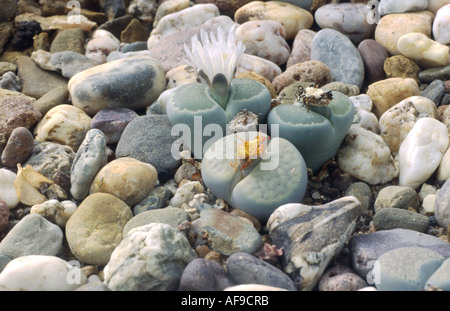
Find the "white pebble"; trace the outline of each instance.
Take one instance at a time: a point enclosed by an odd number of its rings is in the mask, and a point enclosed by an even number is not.
[[[91,40],[87,43],[85,55],[90,59],[100,64],[105,63],[109,54],[114,51],[118,50],[120,46],[120,42],[113,34],[108,31],[101,29],[97,29],[93,34]]]
[[[430,214],[434,213],[435,200],[436,200],[437,195],[435,194],[428,194],[423,200],[422,205],[423,211],[428,214]]]
[[[445,153],[440,164],[438,168],[437,175],[437,180],[440,181],[445,181],[450,178],[450,147]]]
[[[433,24],[432,28],[434,39],[438,42],[445,45],[450,44],[450,4],[447,4],[439,9],[436,14]]]
[[[203,192],[203,187],[200,182],[196,181],[192,181],[194,182],[188,182],[179,187],[176,192],[172,199],[170,200],[169,204],[170,206],[179,207],[184,203],[188,204],[194,197],[194,195],[198,194]]]
[[[15,173],[4,168],[0,169],[0,200],[3,200],[10,209],[11,209],[17,206],[19,202],[19,199],[15,189],[14,182],[17,176]]]
[[[35,205],[31,207],[30,213],[37,213],[45,218],[61,227],[64,227],[71,215],[76,211],[77,205],[73,202],[68,200],[60,202],[58,200],[52,199],[40,204]]]

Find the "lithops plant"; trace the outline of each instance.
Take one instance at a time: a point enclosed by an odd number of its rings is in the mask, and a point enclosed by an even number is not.
[[[212,32],[208,35],[204,30],[200,34],[201,43],[196,35],[191,39],[192,51],[187,45],[183,46],[189,59],[187,63],[198,71],[203,83],[192,83],[181,86],[170,92],[166,104],[166,112],[172,125],[186,125],[191,133],[203,133],[209,124],[217,124],[222,132],[215,139],[202,134],[201,146],[194,142],[193,135],[183,135],[182,139],[193,153],[196,158],[201,159],[207,147],[203,148],[207,141],[213,139],[212,143],[226,134],[226,126],[240,111],[247,109],[259,115],[260,122],[266,119],[270,108],[271,100],[270,92],[262,83],[248,79],[234,79],[237,63],[245,48],[242,43],[236,41],[233,26],[227,34],[219,27],[215,36]],[[186,129],[182,126],[181,131]]]
[[[336,91],[327,91],[311,85],[305,88],[299,86],[297,99],[291,104],[286,104],[280,105],[271,110],[268,116],[268,122],[269,130],[274,124],[279,124],[279,137],[284,138],[296,146],[302,155],[306,162],[307,167],[316,172],[330,159],[336,155],[337,151],[350,127],[353,121],[355,110],[351,100],[345,95]]]
[[[231,207],[239,209],[257,218],[263,222],[267,221],[272,212],[280,206],[287,203],[299,203],[303,198],[307,185],[307,168],[302,156],[295,146],[285,139],[277,137],[271,138],[262,132],[251,131],[247,132],[240,132],[228,135],[216,141],[206,152],[202,164],[201,173],[205,184],[213,194],[227,202]]]

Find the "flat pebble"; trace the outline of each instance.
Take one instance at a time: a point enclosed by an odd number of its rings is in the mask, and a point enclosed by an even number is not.
[[[18,222],[8,233],[0,243],[0,252],[12,259],[23,256],[32,255],[44,255],[57,256],[62,249],[63,245],[63,232],[60,227],[50,222],[40,215],[32,213],[27,215]]]
[[[426,282],[444,261],[444,257],[438,253],[425,248],[415,247],[406,247],[392,250],[385,253],[379,257],[377,261],[378,265],[376,269],[379,274],[377,282],[375,284],[377,289],[383,291],[418,291],[424,289]]]
[[[439,191],[436,198],[435,203],[435,207],[434,205],[435,212],[434,216],[439,225],[445,228],[450,224],[450,199],[449,201],[450,193],[450,179],[448,179]]]
[[[183,291],[221,291],[228,287],[235,285],[226,271],[219,263],[201,258],[196,258],[189,263],[184,270],[180,280],[180,284],[178,290]]]
[[[292,44],[292,48],[291,53],[287,61],[286,66],[288,67],[295,64],[310,60],[311,58],[311,46],[313,38],[316,33],[315,31],[308,29],[302,29],[296,35]]]
[[[77,53],[84,54],[85,50],[85,36],[83,30],[76,28],[70,29],[63,29],[57,32],[56,36],[52,41],[50,48],[50,53],[55,53],[65,51],[72,51]]]
[[[340,81],[334,81],[323,85],[322,89],[327,90],[332,90],[337,91],[344,94],[349,97],[358,95],[360,93],[360,89],[357,85],[345,83]]]
[[[450,42],[450,23],[449,19],[450,15],[450,4],[446,4],[439,9],[436,14],[433,23],[432,30],[434,39],[438,42],[447,46]]]
[[[375,214],[373,218],[373,224],[376,230],[386,230],[395,229],[399,228],[412,230],[425,233],[428,228],[429,224],[429,220],[427,216],[409,210],[396,208],[384,208]]]
[[[386,75],[382,68],[383,68],[384,63],[388,57],[388,54],[386,48],[373,39],[363,39],[358,45],[358,50],[360,54],[364,64],[365,72],[365,81],[369,84],[373,83],[386,78]]]
[[[34,146],[34,137],[28,129],[24,127],[18,127],[13,130],[10,136],[1,156],[1,160],[3,164],[7,167],[12,168],[16,168],[18,163],[22,163],[29,158],[33,150]]]
[[[450,282],[449,284],[450,276],[450,259],[446,258],[442,264],[440,266],[431,276],[426,282],[425,287],[425,289],[431,289],[436,288],[440,290],[449,291],[450,289]]]
[[[419,119],[400,145],[399,154],[399,166],[400,170],[399,177],[399,184],[403,186],[409,186],[416,189],[428,179],[436,170],[440,164],[444,154],[449,144],[449,140],[447,127],[442,123],[433,118],[425,117]]]
[[[170,189],[164,186],[157,186],[152,189],[148,195],[139,203],[133,207],[133,214],[138,216],[138,214],[146,211],[164,208],[168,206],[170,200],[174,195]]]
[[[438,68],[432,68],[426,69],[422,71],[419,73],[419,77],[420,81],[427,83],[430,83],[437,79],[445,81],[450,79],[450,65],[447,66]]]
[[[330,68],[333,81],[338,81],[350,84],[357,85],[360,89],[364,80],[364,63],[357,49],[347,37],[338,31],[331,29],[321,29],[313,38],[311,50],[311,59],[320,61],[326,64]]]
[[[363,3],[331,3],[320,7],[315,12],[314,16],[317,23],[322,29],[329,28],[339,31],[348,37],[356,45],[365,39],[372,37],[375,29],[376,24],[370,24],[368,21],[367,16],[369,12],[369,7]]]
[[[60,86],[50,91],[34,102],[34,106],[40,111],[43,116],[51,109],[59,105],[68,104],[69,94],[70,96],[67,86]]]
[[[51,65],[58,70],[60,70],[62,75],[63,76],[70,79],[76,74],[80,72],[98,65],[98,63],[92,60],[83,54],[71,51],[64,51],[62,52],[58,52],[51,55],[50,61]]]
[[[87,196],[66,223],[65,232],[68,244],[73,255],[80,261],[87,264],[104,265],[108,263],[112,253],[122,240],[123,236],[122,232],[125,225],[133,216],[129,206],[119,199],[107,193],[97,193]]]
[[[319,282],[318,287],[319,291],[356,291],[366,287],[367,285],[366,281],[358,275],[350,268],[346,266],[341,265],[337,265],[327,269],[322,276]]]
[[[229,274],[231,279],[237,284],[257,284],[271,286],[293,291],[297,290],[296,286],[292,280],[281,270],[270,264],[252,255],[244,253],[235,253],[228,257],[226,261],[226,269]]]
[[[412,208],[418,212],[420,205],[420,198],[414,189],[410,187],[400,186],[387,186],[380,190],[378,194],[374,203],[374,209],[376,213],[380,212],[383,209],[388,208],[405,209]]]
[[[290,55],[290,47],[286,41],[286,32],[283,26],[280,22],[272,20],[252,20],[244,23],[237,27],[235,31],[237,41],[241,41],[245,47],[245,52],[249,54],[258,56],[271,61],[278,65],[282,65],[286,63]]]
[[[131,43],[139,41],[143,41],[147,40],[149,36],[148,31],[148,29],[143,25],[139,19],[136,18],[135,17],[121,33],[120,39],[121,43]]]
[[[72,291],[85,284],[87,280],[81,270],[74,270],[73,266],[68,262],[58,257],[49,255],[26,255],[12,260],[5,268],[0,275],[0,286],[1,290],[14,291]],[[73,276],[73,280],[68,278]]]
[[[102,131],[105,135],[107,144],[113,144],[118,142],[126,126],[133,120],[139,116],[136,112],[130,109],[124,108],[106,108],[101,110],[92,118],[91,123],[91,129],[98,129]]]
[[[421,67],[414,62],[410,59],[402,55],[395,55],[386,59],[383,65],[383,69],[385,73],[387,78],[411,78],[415,80],[419,84],[420,82],[418,78]]]
[[[103,270],[105,282],[112,291],[125,290],[129,291],[156,290],[164,291],[177,290],[184,270],[189,263],[197,257],[184,234],[168,225],[159,223],[154,223],[136,228],[131,231],[114,250],[109,261]]]
[[[378,9],[380,14],[384,15],[396,13],[402,13],[414,11],[418,11],[427,9],[428,5],[428,0],[409,0],[405,1],[385,0],[380,0]]]
[[[445,90],[445,85],[444,81],[440,80],[435,80],[427,86],[421,93],[421,96],[423,96],[433,101],[436,106],[439,106],[442,98],[444,96]]]

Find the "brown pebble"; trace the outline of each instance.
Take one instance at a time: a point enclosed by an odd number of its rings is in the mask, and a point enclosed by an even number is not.
[[[1,158],[2,163],[7,167],[12,168],[16,168],[18,163],[21,163],[28,159],[32,152],[34,147],[34,139],[32,134],[27,128],[23,127],[18,127],[13,130],[3,151]]]
[[[6,203],[2,200],[0,200],[0,232],[4,230],[7,227],[9,219],[9,215],[10,213],[9,208]]]

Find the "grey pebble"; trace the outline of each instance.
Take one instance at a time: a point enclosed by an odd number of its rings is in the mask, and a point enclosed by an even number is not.
[[[20,81],[18,77],[11,71],[5,73],[1,76],[0,83],[0,88],[7,89],[13,91],[21,92],[22,90],[22,86]]]
[[[99,64],[84,55],[73,51],[63,51],[61,52],[57,52],[52,55],[50,60],[54,67],[60,70],[62,75],[67,78],[71,78],[76,74],[82,71],[93,67]]]
[[[427,98],[431,100],[438,106],[440,105],[441,100],[444,95],[445,91],[445,85],[444,81],[440,80],[435,80],[427,86],[421,93],[420,95]]]
[[[429,289],[434,288],[446,291],[450,291],[450,258],[448,258],[444,260],[444,261],[441,265],[431,276],[427,281],[425,287],[425,289]]]
[[[410,187],[398,186],[387,186],[381,190],[378,194],[374,204],[375,213],[379,212],[381,209],[389,207],[393,208],[406,209],[410,207],[414,208],[415,210],[419,210],[420,206],[420,198],[414,189]]]
[[[393,208],[383,208],[373,216],[373,223],[376,230],[387,230],[399,228],[412,230],[420,232],[426,232],[430,223],[428,217],[419,213],[410,211],[405,209]]]
[[[346,266],[338,264],[327,269],[322,276],[319,282],[318,287],[319,291],[355,291],[368,286],[365,280],[358,275],[350,268]]]
[[[448,179],[441,188],[438,193],[435,202],[435,211],[434,216],[438,224],[442,227],[446,229],[450,222],[450,179]]]
[[[222,266],[218,263],[213,261],[209,261],[202,258],[197,258],[189,263],[184,270],[180,280],[179,291],[221,291],[228,287],[235,285],[235,284]]]
[[[346,190],[345,195],[348,196],[352,196],[356,197],[361,204],[363,210],[369,210],[372,204],[372,192],[370,188],[366,183],[362,182],[357,182],[355,183],[354,183]]]
[[[450,65],[444,66],[446,67],[432,68],[426,69],[420,72],[419,74],[419,78],[422,82],[427,83],[431,83],[435,80],[441,80],[445,81],[450,79]]]
[[[166,187],[162,186],[158,186],[153,188],[144,200],[139,203],[133,207],[133,214],[136,215],[143,212],[151,210],[160,209],[166,207],[173,196],[172,191]]]

